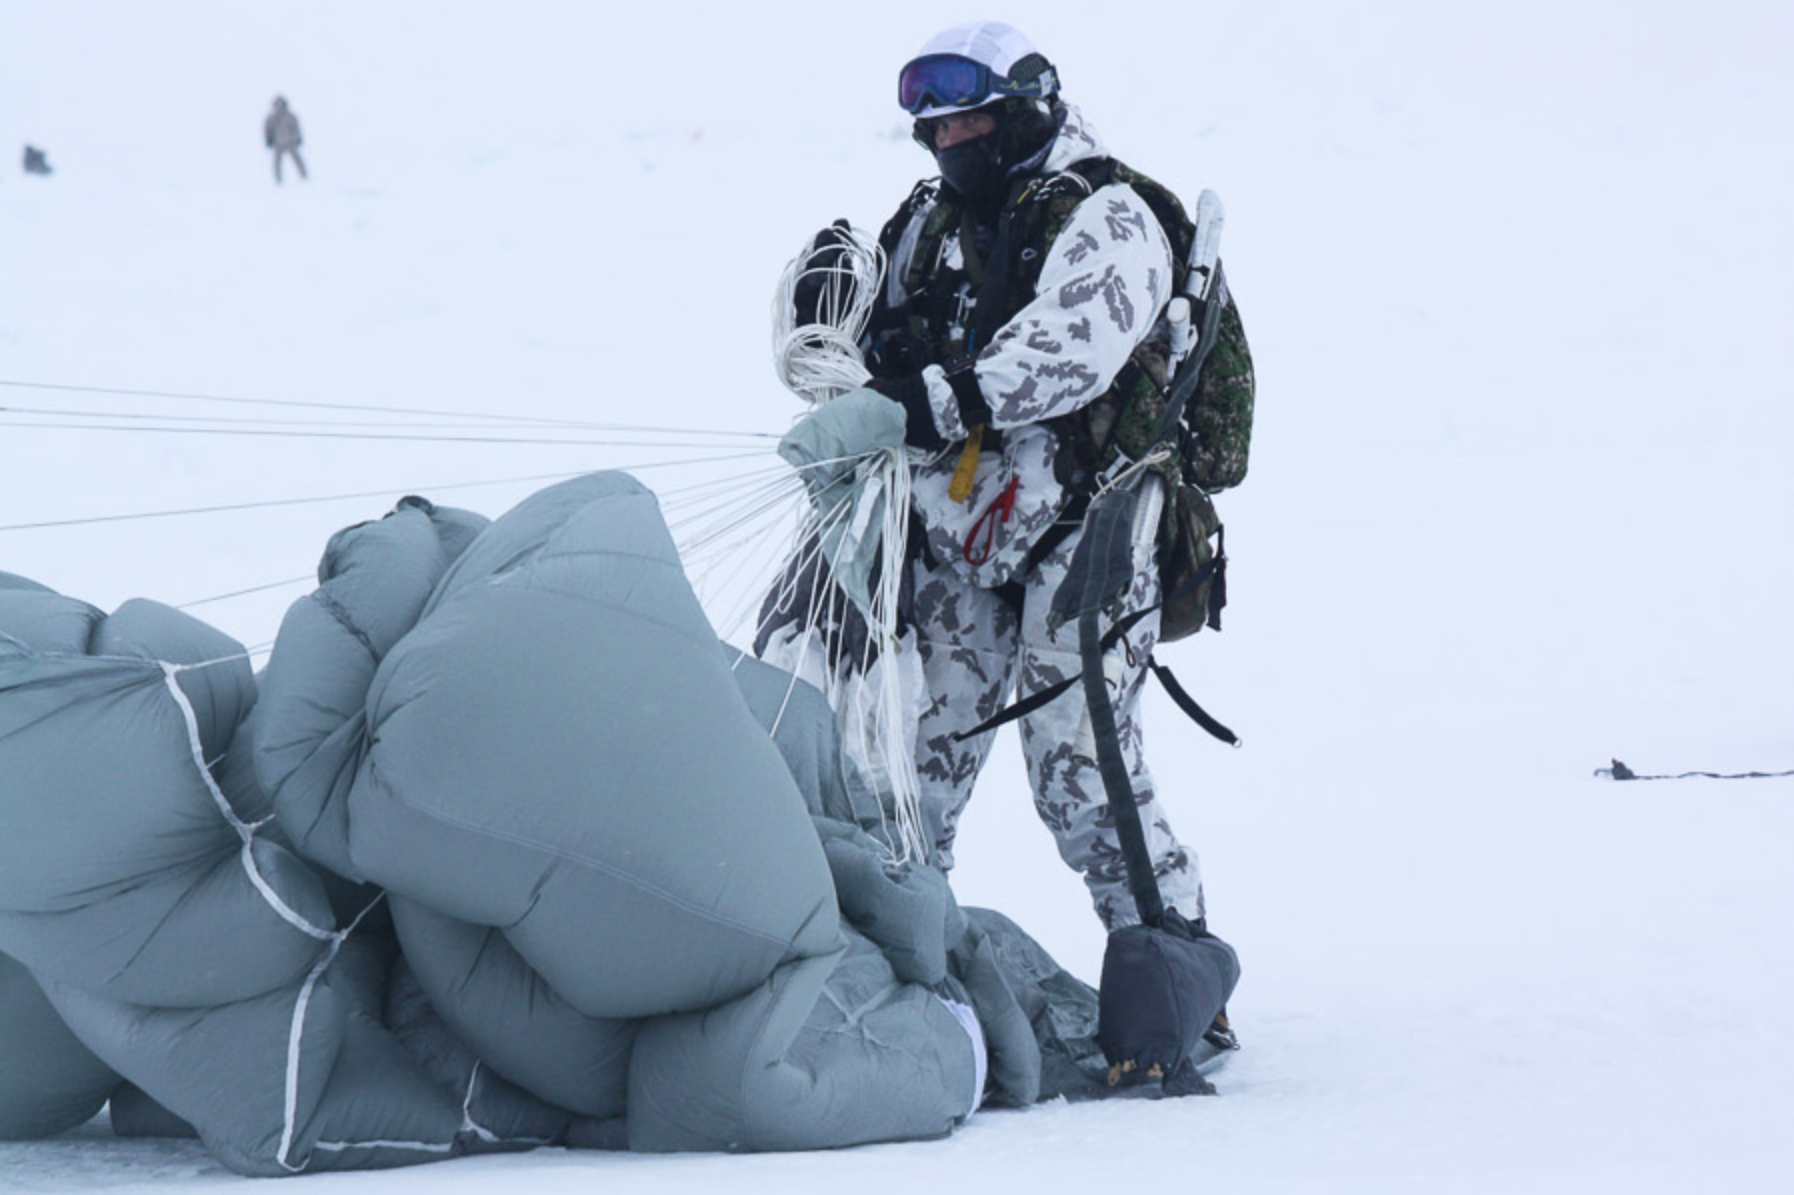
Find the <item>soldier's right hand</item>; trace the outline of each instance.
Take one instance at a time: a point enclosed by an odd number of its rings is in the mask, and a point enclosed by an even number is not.
[[[850,221],[842,217],[817,233],[792,292],[797,326],[826,322],[852,304],[854,284],[846,259],[852,242]]]

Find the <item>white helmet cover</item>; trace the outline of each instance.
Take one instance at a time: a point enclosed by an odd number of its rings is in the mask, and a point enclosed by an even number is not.
[[[912,60],[935,55],[954,55],[980,63],[996,74],[1007,77],[1016,63],[1038,52],[1030,39],[1013,26],[998,21],[972,21],[954,25],[935,34],[917,53]],[[994,91],[977,103],[963,106],[931,106],[913,114],[918,119],[926,119],[983,106],[1006,97]]]

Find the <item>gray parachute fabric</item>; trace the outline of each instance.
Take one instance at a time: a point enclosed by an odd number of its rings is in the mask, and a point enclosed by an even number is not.
[[[0,955],[0,1140],[53,1136],[81,1124],[96,1114],[121,1083],[121,1078],[87,1049],[64,1024],[28,971],[16,961]]]
[[[892,864],[878,809],[853,809],[832,714],[818,692],[719,643],[692,594],[652,495],[626,475],[599,473],[540,492],[497,522],[413,499],[330,540],[314,591],[288,611],[267,670],[255,678],[239,645],[178,611],[139,600],[110,614],[0,573],[0,820],[0,929],[0,1043],[36,1042],[21,1065],[0,1067],[0,1136],[32,1136],[77,1124],[113,1091],[118,1132],[196,1131],[222,1160],[248,1175],[402,1165],[474,1151],[558,1143],[651,1150],[816,1148],[945,1135],[981,1096],[1017,1105],[1091,1084],[1095,998],[1007,922],[959,909],[939,872]]]
[[[349,872],[385,888],[412,973],[443,1021],[495,1071],[522,1088],[596,1121],[627,1114],[628,1143],[637,1148],[766,1148],[833,1145],[946,1132],[971,1106],[974,1062],[970,1038],[933,995],[921,989],[890,1004],[891,1054],[925,1077],[901,1086],[926,1093],[908,1106],[889,1097],[894,1064],[846,1058],[782,1065],[832,977],[849,983],[829,867],[792,768],[744,699],[726,656],[689,589],[651,494],[623,475],[598,475],[543,491],[481,535],[442,574],[415,627],[395,640],[361,630],[381,601],[385,530],[337,537],[333,556],[342,570],[319,590],[332,618],[290,614],[266,680],[262,761],[278,813],[343,808]],[[321,790],[296,785],[284,763],[309,756],[307,739],[285,733],[284,708],[321,708],[283,667],[329,654],[312,636],[373,643],[378,658],[363,707],[337,700],[340,725],[311,724],[309,739],[358,764],[349,784],[341,767],[312,769]],[[814,776],[825,769],[813,734],[796,756]],[[871,985],[897,986],[887,963],[870,951]],[[776,1099],[751,1084],[763,1074],[786,1077]],[[808,1105],[790,1088],[821,1071]],[[365,749],[341,732],[362,719]]]
[[[436,1094],[400,1054],[368,1002],[368,986],[318,877],[259,815],[264,799],[242,766],[229,766],[256,695],[242,647],[188,616],[151,602],[129,602],[111,616],[38,587],[13,584],[0,589],[0,817],[0,948],[26,967],[85,1048],[200,1133],[222,1160],[246,1173],[279,1174],[302,1168],[314,1153],[328,1164],[367,1165],[385,1160],[338,1145],[341,1128],[369,1129],[368,1140],[451,1139],[462,1121],[458,1102]],[[9,1099],[21,1077],[6,1075]]]

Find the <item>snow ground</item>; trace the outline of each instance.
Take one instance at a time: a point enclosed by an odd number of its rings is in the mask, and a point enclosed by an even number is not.
[[[1246,1042],[1211,1100],[1046,1108],[981,1116],[952,1140],[800,1156],[652,1158],[540,1153],[308,1180],[344,1192],[628,1190],[1063,1187],[1141,1180],[1231,1191],[1777,1190],[1792,1168],[1794,780],[1617,785],[1589,775],[1615,754],[1642,771],[1794,769],[1790,544],[1794,538],[1791,174],[1794,13],[1776,2],[1429,4],[1163,6],[1122,2],[1013,6],[1119,154],[1187,194],[1213,186],[1229,201],[1226,256],[1261,371],[1253,476],[1224,502],[1234,566],[1227,632],[1167,651],[1199,697],[1248,741],[1227,753],[1154,705],[1151,756],[1175,825],[1202,851],[1216,926],[1238,945],[1247,972],[1233,1010]],[[892,12],[793,2],[768,15],[688,0],[619,13],[600,5],[102,3],[0,5],[0,380],[777,433],[795,410],[768,369],[765,307],[780,265],[813,228],[840,214],[876,226],[927,164],[889,100],[895,68],[935,27],[977,12],[929,0]],[[320,418],[321,414],[0,386],[0,566],[109,608],[137,593],[179,603],[307,575],[330,532],[414,491],[497,515],[542,481],[449,491],[445,485],[703,455],[694,449],[217,437],[28,426],[128,422],[21,410]],[[1101,934],[1032,815],[1012,742],[994,758],[961,836],[960,897],[1008,910],[1080,974],[1095,977]],[[93,1126],[57,1141],[0,1145],[0,1189],[189,1191],[241,1183],[190,1143],[118,1143]],[[273,188],[257,125],[277,89],[304,121],[310,183]],[[249,645],[269,641],[297,583],[195,609]],[[22,530],[22,523],[369,491],[367,500]],[[12,148],[47,147],[55,176],[23,177]]]

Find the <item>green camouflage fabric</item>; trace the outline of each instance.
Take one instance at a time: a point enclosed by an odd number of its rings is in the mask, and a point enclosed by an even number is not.
[[[1255,385],[1253,364],[1237,305],[1229,291],[1223,289],[1217,339],[1204,366],[1204,373],[1185,419],[1195,433],[1195,452],[1186,465],[1188,479],[1211,493],[1237,485],[1246,477],[1254,411]]]
[[[1218,339],[1204,367],[1204,377],[1183,414],[1193,442],[1183,445],[1182,480],[1213,493],[1241,484],[1247,473],[1255,399],[1253,365],[1238,306],[1223,280]],[[1061,438],[1081,453],[1091,476],[1111,466],[1119,453],[1138,460],[1151,448],[1165,408],[1165,392],[1169,385],[1168,346],[1161,329],[1143,343],[1107,393],[1072,415],[1052,423]],[[1021,253],[1011,269],[1005,316],[1025,304],[1034,291],[1044,254],[1038,248],[1054,242],[1075,210],[1091,193],[1091,182],[1077,173],[1069,172],[1034,181],[1013,201],[1023,225],[1014,240]],[[910,213],[926,202],[933,204],[918,230],[902,285],[907,294],[942,293],[955,288],[942,274],[940,242],[961,227],[964,213],[937,187],[924,183],[883,233],[887,251],[893,249]],[[1168,188],[1122,163],[1114,162],[1112,181],[1129,185],[1146,201],[1171,241],[1180,293],[1195,229],[1180,200]],[[935,327],[925,311],[910,309],[904,322],[911,332],[928,338],[935,334],[948,338],[937,346],[938,359],[948,364],[965,357],[964,326]],[[983,272],[968,260],[965,271],[978,283]]]
[[[1239,485],[1247,473],[1255,395],[1253,367],[1240,313],[1223,274],[1217,340],[1204,366],[1204,375],[1183,416],[1194,442],[1183,446],[1182,479],[1212,493]],[[1110,467],[1120,453],[1137,460],[1152,448],[1166,405],[1169,349],[1164,336],[1156,334],[1143,343],[1109,392],[1072,419],[1082,419],[1096,471]],[[1113,181],[1129,185],[1147,202],[1170,239],[1178,273],[1175,290],[1182,294],[1195,227],[1175,193],[1119,161],[1113,165]],[[1084,195],[1063,186],[1045,198],[1044,243],[1052,243]],[[1040,258],[1024,258],[1018,283],[1031,291]]]

